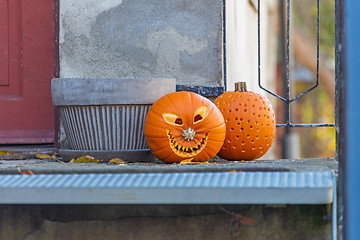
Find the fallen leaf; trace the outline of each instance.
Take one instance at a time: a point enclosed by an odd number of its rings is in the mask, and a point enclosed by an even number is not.
[[[22,170],[18,167],[17,169],[20,174],[25,175],[34,175],[34,174],[31,170],[21,171]]]
[[[0,150],[0,155],[15,154],[13,152],[5,150],[1,151]]]
[[[55,159],[57,158],[53,156],[48,154],[35,154],[37,159]]]
[[[194,159],[192,158],[188,159],[186,159],[181,161],[180,164],[211,164],[207,161],[203,162],[195,162],[191,161]]]
[[[75,159],[74,158],[70,160],[69,163],[75,163]]]
[[[127,162],[120,158],[115,158],[113,159],[112,159],[108,162],[111,163],[119,164],[123,164],[127,163]]]
[[[84,156],[78,157],[77,159],[73,159],[69,162],[72,163],[98,163],[102,161],[100,160],[98,160],[91,156],[87,155],[88,156]]]
[[[256,221],[255,220],[244,216],[240,214],[235,214],[234,218],[235,218],[236,221],[244,225],[249,226],[254,226],[256,225]]]
[[[23,175],[34,175],[34,174],[31,170],[27,170],[20,173]]]
[[[190,162],[194,159],[192,158],[190,158],[188,159],[183,160],[179,163],[182,164],[190,164],[193,162]]]
[[[193,162],[193,164],[211,164],[207,161],[203,162]]]

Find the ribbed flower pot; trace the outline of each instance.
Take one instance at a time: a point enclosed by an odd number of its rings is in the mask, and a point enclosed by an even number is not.
[[[146,144],[143,132],[144,121],[147,113],[151,106],[156,100],[165,95],[176,90],[176,83],[175,79],[165,78],[137,78],[129,79],[113,78],[103,79],[60,78],[52,80],[52,96],[54,105],[59,109],[60,117],[71,149],[60,149],[60,153],[65,160],[86,154],[101,158],[105,161],[115,157],[119,157],[128,161],[148,161],[151,154]]]

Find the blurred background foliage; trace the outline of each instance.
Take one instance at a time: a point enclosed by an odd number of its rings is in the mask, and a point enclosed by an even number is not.
[[[335,109],[334,102],[335,97],[333,93],[329,92],[329,88],[324,85],[324,81],[330,81],[326,79],[319,78],[320,83],[318,87],[314,90],[300,98],[291,105],[291,108],[294,112],[292,116],[292,123],[335,123]],[[335,157],[336,146],[335,143],[335,128],[299,128],[295,130],[299,136],[300,158]],[[333,77],[331,84],[335,85],[335,76],[334,72],[335,64],[335,7],[334,0],[319,0],[320,10],[320,36],[319,40],[321,60]],[[316,36],[317,0],[302,0],[300,1],[291,1],[291,20],[292,28],[294,28],[305,38],[311,41],[313,51],[316,55]],[[298,61],[295,54],[292,58],[294,61],[291,76],[295,83],[295,87],[292,95],[299,94],[314,86],[316,79],[316,74],[307,69],[302,62]],[[294,76],[296,71],[304,71],[310,74],[311,78],[303,79]]]
[[[321,53],[328,56],[332,58],[334,64],[335,54],[335,0],[319,0],[320,12],[320,49]],[[316,27],[317,5],[317,0],[303,0],[299,1],[291,1],[292,5],[293,13],[293,18],[295,26],[299,31],[307,37],[314,40],[314,44],[316,44]]]

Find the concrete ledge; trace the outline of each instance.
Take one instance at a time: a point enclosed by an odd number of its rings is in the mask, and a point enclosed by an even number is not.
[[[23,171],[30,170],[36,174],[57,174],[80,173],[160,173],[183,172],[217,172],[240,171],[326,171],[332,171],[337,172],[338,166],[338,162],[331,158],[320,158],[287,160],[263,160],[240,162],[230,162],[215,157],[209,164],[188,165],[172,164],[167,164],[160,162],[152,162],[128,163],[119,165],[110,163],[66,163],[51,159],[43,160],[39,159],[17,160],[0,160],[0,174],[19,174],[18,167]]]

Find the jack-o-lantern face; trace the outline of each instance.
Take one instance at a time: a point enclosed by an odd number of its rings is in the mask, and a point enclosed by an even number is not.
[[[225,136],[225,125],[223,117],[221,113],[215,105],[207,99],[197,94],[189,92],[175,92],[167,95],[161,98],[153,105],[148,114],[145,121],[144,131],[146,140],[150,149],[156,157],[165,162],[179,162],[185,159],[193,158],[193,161],[205,161],[215,156],[222,146]]]

